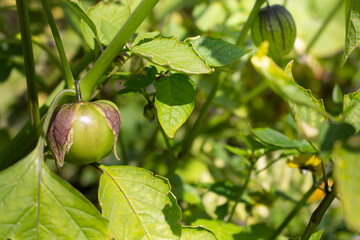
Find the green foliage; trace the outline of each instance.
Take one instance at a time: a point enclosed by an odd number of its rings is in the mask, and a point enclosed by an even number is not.
[[[174,74],[163,78],[155,84],[156,91],[156,104],[158,116],[159,121],[166,134],[171,138],[173,138],[176,131],[187,119],[190,115],[194,107],[193,104],[195,97],[195,86],[190,78],[183,74]]]
[[[16,0],[16,6],[0,4],[0,119],[0,209],[0,239],[13,239],[210,239],[228,240],[251,239],[353,239],[359,232],[358,201],[360,192],[358,175],[360,104],[358,82],[358,36],[359,10],[357,1],[345,1],[346,16],[341,15],[342,0],[331,0],[326,4],[310,0],[298,1],[271,0],[268,4],[285,4],[296,21],[297,33],[294,47],[287,56],[274,59],[268,56],[268,41],[257,48],[251,40],[249,30],[266,0],[236,1],[149,0],[89,1],[66,0],[62,3],[42,0],[40,6],[32,1]],[[115,146],[120,158],[113,154],[90,166],[65,163],[60,171],[54,163],[49,144],[44,147],[45,132],[56,104],[69,104],[75,101],[73,86],[77,86],[77,101],[110,102],[121,110],[122,124],[120,131],[110,128],[119,141]],[[98,151],[101,137],[91,137],[95,147],[80,143],[81,152]],[[64,127],[69,144],[76,132],[67,127],[70,119],[65,117],[59,124]],[[94,129],[82,129],[80,139],[87,143],[86,135]],[[22,43],[14,18],[18,14]],[[275,43],[284,46],[283,37],[280,33]],[[114,115],[104,113],[108,124],[112,122]],[[44,105],[40,110],[37,106],[36,95]],[[332,203],[337,196],[343,207]],[[52,45],[49,25],[57,48]],[[341,40],[343,31],[346,35],[345,46]],[[31,112],[26,114],[26,101]],[[250,57],[248,49],[256,49]],[[35,65],[29,63],[33,56]]]
[[[107,228],[108,222],[86,198],[66,182],[50,171],[43,161],[41,147],[39,143],[38,145],[28,156],[9,168],[0,173],[1,189],[0,193],[2,217],[0,221],[0,237],[7,239],[56,239],[63,237],[77,239],[108,239],[108,232]]]
[[[180,239],[181,233],[181,226],[179,223],[181,216],[181,212],[175,198],[170,191],[170,186],[168,180],[159,176],[155,176],[150,172],[146,170],[129,166],[102,166],[98,167],[103,171],[100,181],[99,194],[99,201],[103,210],[103,216],[109,219],[111,233],[118,239],[140,239],[144,238],[151,239]]]
[[[345,9],[346,17],[346,30],[345,49],[342,60],[341,61],[341,65],[343,65],[344,64],[351,53],[360,43],[359,28],[360,30],[360,5],[359,1],[353,0],[347,0],[345,1],[346,5]]]
[[[145,58],[149,61],[165,68],[191,74],[199,74],[210,73],[212,70],[203,59],[200,58],[194,50],[191,44],[184,42],[180,42],[174,38],[155,38],[155,39],[148,41],[142,43],[141,41],[136,45],[129,48],[133,53],[140,56]]]
[[[359,171],[360,165],[360,160],[359,145],[356,150],[350,146],[343,145],[338,144],[335,148],[333,157],[336,165],[335,172],[335,178],[338,184],[337,188],[343,204],[346,221],[350,228],[351,228],[359,234],[360,232],[359,205],[357,200],[360,196],[360,175]],[[359,136],[357,136],[351,141],[359,141]]]

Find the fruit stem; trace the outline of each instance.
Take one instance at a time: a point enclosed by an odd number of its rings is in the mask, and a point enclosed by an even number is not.
[[[247,36],[249,29],[250,29],[253,22],[261,7],[264,3],[267,0],[256,0],[256,1],[252,10],[240,33],[235,44],[241,47],[242,46],[244,46],[245,40]]]
[[[80,89],[79,80],[75,80],[76,94],[77,102],[81,102],[82,100],[81,93]]]

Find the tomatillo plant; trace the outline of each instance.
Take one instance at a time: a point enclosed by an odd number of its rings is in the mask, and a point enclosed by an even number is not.
[[[120,113],[116,105],[110,101],[104,100],[93,102],[87,102],[79,101],[74,103],[66,104],[59,106],[55,112],[51,121],[47,136],[49,145],[55,157],[57,166],[61,167],[65,161],[76,164],[83,164],[92,163],[100,160],[110,154],[113,148],[116,157],[116,150],[115,145],[117,140],[121,122]]]

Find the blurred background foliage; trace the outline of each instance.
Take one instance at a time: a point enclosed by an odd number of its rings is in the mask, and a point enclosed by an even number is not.
[[[257,50],[248,37],[245,47],[254,50],[243,58],[239,66],[240,71],[233,72],[224,82],[207,114],[206,119],[191,149],[191,154],[180,162],[175,174],[169,181],[183,211],[184,224],[222,224],[247,174],[249,164],[245,157],[233,153],[227,149],[228,145],[238,147],[247,151],[246,136],[250,133],[249,128],[270,127],[284,133],[291,138],[295,138],[297,133],[292,126],[285,103],[269,89],[261,87],[262,80],[248,60]],[[360,51],[355,49],[342,69],[338,67],[343,53],[345,34],[344,6],[339,7],[320,37],[309,50],[309,44],[326,17],[338,5],[338,0],[302,0],[269,0],[270,4],[284,4],[293,16],[297,27],[297,37],[294,50],[288,56],[275,60],[283,69],[290,60],[294,60],[293,75],[298,84],[311,90],[316,98],[323,98],[327,111],[335,115],[341,112],[341,104],[333,98],[334,87],[339,88],[344,94],[356,91],[360,86]],[[222,239],[265,239],[282,221],[286,215],[312,184],[312,175],[287,166],[286,159],[276,152],[264,155],[258,160],[249,185],[237,208],[232,223],[227,224]],[[118,163],[112,155],[103,160],[103,164],[126,164],[143,167],[164,176],[172,162],[157,123],[151,122],[143,116],[143,109],[147,102],[145,98],[138,94],[115,95],[122,87],[121,83],[147,63],[135,57],[121,67],[120,72],[106,82],[96,98],[114,100],[119,107],[122,117],[122,124],[117,148],[122,160]],[[140,27],[139,32],[158,31],[164,36],[173,36],[181,40],[200,35],[216,37],[234,43],[254,4],[255,0],[160,0],[152,14]],[[0,5],[0,149],[4,147],[16,134],[28,119],[26,104],[26,86],[15,4],[14,0],[1,0]],[[40,106],[62,79],[58,66],[56,49],[51,33],[39,1],[29,1],[31,28],[33,38]],[[74,71],[85,55],[91,51],[83,37],[78,16],[61,0],[51,0],[52,9],[71,65]],[[99,172],[91,167],[67,164],[60,172],[55,168],[54,160],[46,161],[51,168],[72,184],[96,204]],[[191,76],[197,87],[194,113],[170,141],[176,150],[189,129],[193,124],[215,80],[219,75],[217,71],[210,75]],[[326,229],[322,239],[360,239],[346,228],[340,202],[335,200],[319,227]],[[291,222],[283,233],[281,239],[292,239],[303,232],[313,211],[323,196],[323,192],[317,189],[307,204]],[[76,77],[81,78],[91,66],[89,62],[83,71],[77,71]],[[85,10],[98,1],[83,0]],[[133,9],[141,0],[128,0]],[[231,71],[226,67],[217,70]]]

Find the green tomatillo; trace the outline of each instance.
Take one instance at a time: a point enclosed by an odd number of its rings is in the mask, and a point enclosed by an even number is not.
[[[49,145],[55,157],[57,166],[62,167],[64,160],[71,163],[78,164],[86,164],[98,161],[110,154],[113,148],[116,157],[115,145],[117,140],[121,122],[120,113],[116,105],[110,101],[104,100],[93,102],[87,102],[79,101],[74,103],[66,104],[59,106],[53,115],[47,135]]]
[[[289,12],[286,8],[280,5],[275,5],[269,6],[260,9],[258,14],[255,18],[252,25],[251,30],[251,37],[255,45],[258,46],[265,40],[269,41],[269,54],[275,57],[280,57],[285,55],[289,53],[293,48],[296,37],[296,26],[293,18]]]

